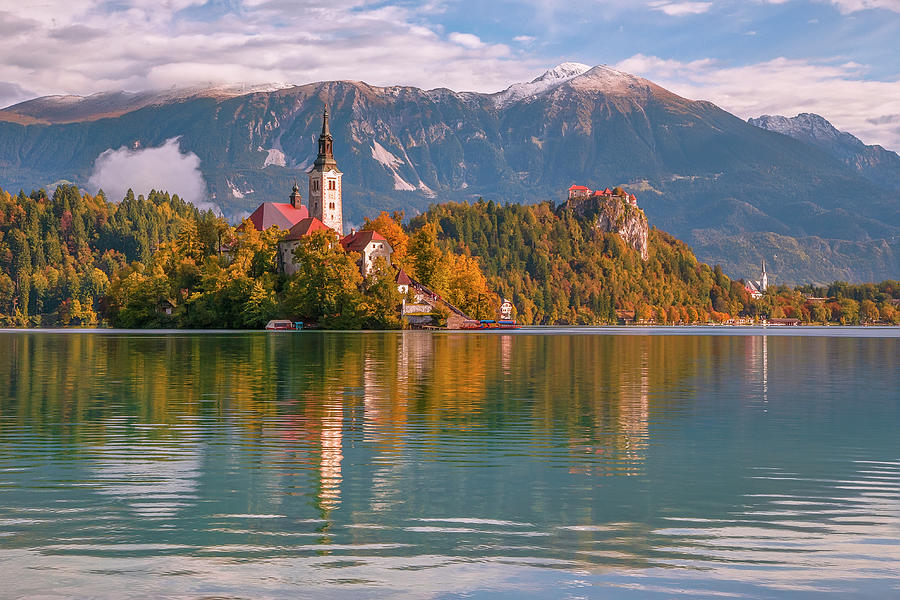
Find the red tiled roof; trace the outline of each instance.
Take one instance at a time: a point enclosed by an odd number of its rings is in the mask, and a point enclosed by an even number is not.
[[[371,241],[382,241],[387,242],[386,238],[376,231],[360,231],[350,234],[341,239],[340,242],[345,251],[361,252]]]
[[[612,191],[607,187],[603,192],[604,195],[612,195]]]
[[[262,231],[276,225],[283,230],[289,230],[296,224],[309,216],[307,207],[301,205],[299,209],[294,207],[289,203],[282,203],[264,202],[250,215],[249,219],[257,230]]]
[[[603,192],[599,190],[597,190],[593,192],[593,196],[603,196]]]
[[[411,285],[411,279],[402,268],[399,270],[395,281],[399,285]]]
[[[320,220],[314,217],[306,217],[290,228],[289,233],[285,236],[284,240],[296,240],[318,231],[329,230],[331,229]]]
[[[586,186],[576,185],[573,184],[569,189],[569,191],[580,190],[584,190],[591,191]]]

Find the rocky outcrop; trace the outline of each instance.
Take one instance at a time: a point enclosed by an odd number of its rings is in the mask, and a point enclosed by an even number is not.
[[[649,260],[649,244],[648,240],[649,230],[648,220],[643,211],[638,206],[633,196],[621,195],[612,196],[590,196],[579,199],[570,199],[566,205],[577,215],[583,218],[594,219],[594,228],[603,232],[611,232],[619,234],[626,243],[638,252],[643,260]]]

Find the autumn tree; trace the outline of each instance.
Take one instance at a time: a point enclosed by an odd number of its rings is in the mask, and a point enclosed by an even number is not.
[[[297,266],[297,271],[287,284],[285,294],[286,305],[292,313],[307,320],[315,321],[326,327],[339,328],[354,328],[360,325],[359,307],[361,298],[359,288],[362,282],[362,277],[356,264],[355,254],[344,252],[338,242],[337,234],[333,230],[315,232],[302,238],[294,252],[294,260]]]

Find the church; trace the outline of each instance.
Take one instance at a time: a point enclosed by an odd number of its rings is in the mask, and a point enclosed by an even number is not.
[[[278,268],[285,275],[295,275],[299,267],[294,261],[294,251],[305,237],[320,231],[332,230],[337,233],[341,247],[347,252],[359,253],[358,265],[364,278],[371,272],[377,259],[382,257],[390,265],[393,250],[387,239],[377,231],[353,231],[343,236],[342,175],[333,154],[333,140],[330,130],[327,105],[323,113],[322,129],[318,141],[318,154],[308,173],[308,207],[303,205],[299,188],[295,183],[288,203],[263,202],[250,216],[249,220],[259,231],[274,226],[288,231],[278,243]],[[459,329],[466,323],[476,323],[460,310],[395,266],[395,282],[399,291],[405,296],[401,309],[401,317],[412,326],[431,325],[445,313],[447,328]]]
[[[359,263],[361,273],[365,276],[370,272],[376,259],[380,257],[385,259],[389,265],[393,250],[388,242],[380,233],[372,231],[357,232],[353,231],[345,237],[343,233],[342,187],[342,173],[338,167],[333,151],[333,138],[330,131],[328,106],[323,111],[322,130],[318,140],[318,154],[308,173],[308,208],[303,205],[299,188],[295,183],[288,203],[267,202],[260,205],[249,217],[255,228],[262,231],[274,225],[288,232],[278,244],[278,269],[289,276],[298,272],[293,253],[303,238],[318,231],[331,230],[337,233],[342,247],[347,251],[358,252],[361,256]]]

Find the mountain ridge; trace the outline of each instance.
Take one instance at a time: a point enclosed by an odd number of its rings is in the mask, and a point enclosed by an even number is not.
[[[0,121],[0,186],[30,188],[65,179],[84,184],[91,172],[94,159],[109,148],[156,147],[177,136],[183,151],[197,154],[210,195],[232,219],[245,215],[261,202],[285,197],[294,179],[303,179],[314,152],[323,103],[330,105],[336,157],[345,175],[345,215],[352,225],[374,210],[405,210],[413,216],[435,201],[489,199],[505,202],[564,201],[564,190],[574,182],[597,188],[620,185],[637,194],[650,222],[691,244],[702,260],[717,260],[736,278],[754,272],[762,258],[787,282],[896,278],[898,271],[900,208],[897,190],[872,182],[821,147],[752,125],[708,102],[685,99],[647,80],[601,65],[578,74],[549,78],[552,84],[507,104],[494,102],[495,94],[397,86],[381,87],[354,81],[319,82],[227,97],[208,94],[143,106],[117,116],[79,122],[26,125]]]
[[[868,145],[848,132],[839,130],[823,117],[814,113],[802,113],[790,118],[779,115],[763,115],[759,117],[748,119],[749,123],[758,127],[783,134],[811,144],[824,150],[872,182],[890,189],[900,190],[900,155],[879,145]]]

